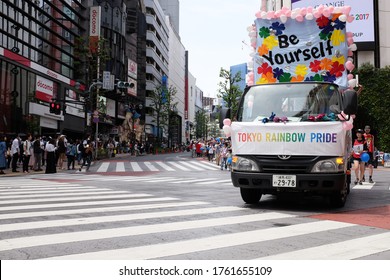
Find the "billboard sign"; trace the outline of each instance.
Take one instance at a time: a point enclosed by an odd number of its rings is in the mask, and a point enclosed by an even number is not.
[[[89,41],[90,51],[93,53],[97,52],[99,37],[100,39],[101,19],[101,7],[99,6],[95,6],[90,8],[90,19],[89,34],[90,38]]]
[[[328,6],[333,5],[334,7],[351,6],[351,14],[354,18],[354,21],[348,24],[347,28],[347,32],[352,32],[353,34],[354,42],[375,42],[374,30],[375,32],[374,17],[374,1],[370,0],[360,1],[352,0],[334,1],[332,2],[324,0],[292,0],[292,9],[299,8],[311,7],[316,8],[320,5]]]
[[[35,97],[40,100],[47,102],[52,102],[52,98],[54,97],[54,82],[52,81],[37,75],[36,78],[36,86]]]

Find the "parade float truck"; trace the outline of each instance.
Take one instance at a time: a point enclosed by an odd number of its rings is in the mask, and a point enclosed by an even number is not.
[[[279,195],[285,193],[297,193],[327,197],[334,207],[344,207],[350,188],[349,158],[351,153],[351,133],[353,118],[357,110],[357,95],[354,89],[358,82],[349,72],[353,70],[352,60],[348,57],[354,47],[350,34],[346,32],[346,24],[349,20],[350,7],[336,8],[322,6],[316,9],[298,9],[291,11],[286,9],[273,13],[259,13],[254,25],[248,30],[254,43],[255,53],[253,57],[253,72],[247,76],[247,86],[240,100],[237,113],[233,120],[224,119],[223,128],[227,136],[231,136],[232,150],[232,168],[231,177],[234,186],[240,188],[241,196],[246,203],[258,203],[263,194]]]

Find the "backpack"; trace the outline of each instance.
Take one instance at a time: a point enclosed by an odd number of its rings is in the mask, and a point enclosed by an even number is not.
[[[42,150],[40,144],[40,140],[38,139],[33,142],[33,147],[34,153],[38,154],[42,152]]]
[[[82,144],[84,143],[81,143],[77,145],[77,151],[82,154],[84,153],[85,149],[84,145]]]

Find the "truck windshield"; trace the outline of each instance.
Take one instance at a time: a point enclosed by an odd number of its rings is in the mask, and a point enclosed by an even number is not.
[[[287,117],[289,121],[308,121],[310,116],[315,116],[322,114],[338,113],[341,109],[342,104],[341,95],[336,85],[323,83],[288,83],[284,84],[277,84],[252,86],[241,100],[238,112],[237,120],[246,122],[253,121],[257,121],[270,116],[273,112],[277,117]]]

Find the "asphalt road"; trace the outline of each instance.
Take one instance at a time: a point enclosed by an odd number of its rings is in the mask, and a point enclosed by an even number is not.
[[[238,190],[231,185],[229,171],[223,170],[204,159],[191,158],[188,152],[154,156],[150,155],[137,157],[120,156],[93,164],[89,171],[61,171],[56,174],[22,174],[0,177],[0,256],[1,260],[24,259],[131,259],[198,260],[309,259],[344,260],[355,259],[390,260],[390,169],[380,167],[374,171],[374,184],[353,187],[344,209],[332,209],[327,200],[320,198],[285,197],[263,196],[258,205],[247,205],[242,201]]]

